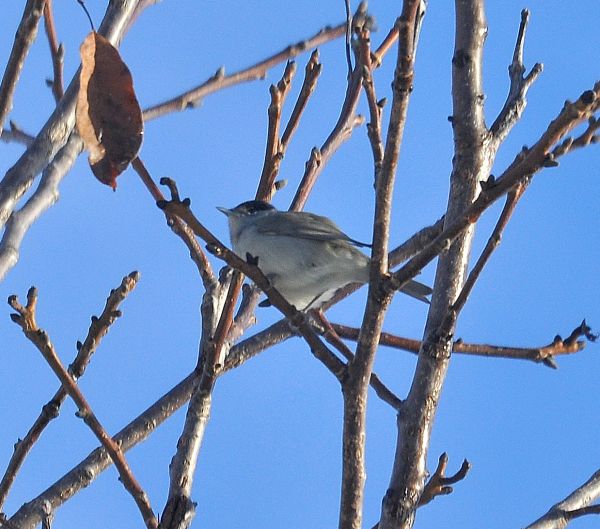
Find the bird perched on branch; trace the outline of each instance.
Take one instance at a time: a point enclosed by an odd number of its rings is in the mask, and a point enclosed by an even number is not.
[[[240,204],[233,209],[217,208],[228,217],[231,242],[235,253],[244,260],[257,260],[257,266],[287,301],[299,310],[319,308],[333,296],[336,290],[350,283],[366,283],[369,279],[369,257],[356,248],[371,245],[354,240],[342,232],[329,218],[306,212],[280,211],[266,202],[253,200]],[[402,292],[429,304],[428,296],[432,293],[430,288],[416,281],[411,281],[402,287]]]

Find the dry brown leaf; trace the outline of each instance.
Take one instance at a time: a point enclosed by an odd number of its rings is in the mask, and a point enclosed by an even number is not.
[[[89,153],[89,162],[94,175],[103,183],[116,189],[116,177],[123,172],[129,163],[136,157],[142,143],[143,131],[142,113],[135,94],[131,75],[129,70],[112,44],[96,32],[91,32],[86,38],[80,48],[82,63],[76,115],[77,128]]]

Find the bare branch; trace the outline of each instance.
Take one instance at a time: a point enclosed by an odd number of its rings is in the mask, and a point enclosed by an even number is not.
[[[34,529],[41,521],[44,506],[48,504],[53,512],[88,485],[103,471],[111,465],[111,460],[104,448],[99,447],[55,483],[31,501],[24,504],[6,523],[6,527],[18,527],[22,529]],[[122,429],[114,438],[124,453],[144,440],[189,400],[194,385],[199,377],[193,372]]]
[[[554,360],[556,356],[576,353],[582,351],[585,347],[586,342],[578,339],[583,337],[592,342],[597,341],[597,335],[593,334],[590,328],[584,321],[574,329],[567,338],[563,340],[559,334],[548,344],[538,347],[517,347],[470,343],[465,343],[461,340],[455,341],[452,346],[452,353],[495,358],[527,360],[537,363],[542,363],[547,366],[553,368],[557,367]],[[423,341],[397,336],[383,331],[380,337],[379,344],[417,354],[423,345]],[[360,329],[336,323],[331,323],[332,327],[340,337],[357,341]]]
[[[217,91],[242,83],[264,78],[268,70],[285,61],[293,58],[309,49],[315,48],[325,43],[343,36],[345,31],[345,22],[332,27],[326,27],[322,29],[313,36],[289,46],[268,58],[252,66],[229,75],[225,75],[224,68],[220,68],[213,76],[200,85],[163,103],[145,109],[143,113],[144,120],[148,121],[169,113],[181,111],[191,107],[197,106],[204,97]]]
[[[33,142],[19,159],[8,171],[0,183],[0,225],[4,225],[20,198],[32,184],[35,178],[50,162],[67,141],[71,134],[75,123],[75,109],[79,72],[77,72],[66,91],[63,97]],[[120,0],[109,3],[105,16],[99,30],[100,33],[113,43],[117,43],[123,35],[130,17],[137,7],[144,0]]]
[[[508,194],[505,205],[495,226],[492,233],[475,265],[469,274],[464,284],[460,293],[449,312],[460,313],[473,289],[483,269],[493,253],[500,243],[503,233],[511,217],[518,202],[522,196],[527,186],[526,182],[518,185],[512,190]]]
[[[521,13],[521,20],[520,24],[512,61],[508,68],[510,80],[510,87],[506,102],[490,129],[494,142],[499,146],[504,140],[512,128],[520,118],[526,106],[526,96],[529,88],[541,73],[543,69],[543,65],[537,62],[529,73],[525,76],[525,67],[523,63],[523,56],[525,33],[530,14],[528,10],[524,9]]]
[[[465,478],[471,466],[469,462],[465,459],[462,464],[460,469],[453,475],[449,477],[445,476],[448,460],[448,455],[444,452],[439,458],[437,468],[425,486],[419,502],[419,507],[431,502],[436,496],[443,495],[447,495],[452,493],[453,489],[450,485],[457,483]]]
[[[590,504],[595,501],[600,497],[600,469],[591,476],[589,480],[574,491],[564,499],[552,507],[547,513],[531,524],[524,529],[564,529],[572,519],[583,515],[600,513],[600,507],[596,505],[590,507]]]
[[[175,217],[167,216],[167,223],[174,233],[180,237],[189,250],[191,258],[196,266],[204,284],[207,289],[212,289],[216,287],[216,279],[209,261],[206,255],[200,247],[188,227],[179,219]],[[155,201],[164,200],[164,196],[153,180],[140,158],[136,157],[132,162],[132,167],[138,174]]]
[[[2,129],[0,139],[6,143],[14,142],[22,144],[28,147],[32,144],[35,138],[31,135],[25,132],[16,125],[14,121],[10,120],[10,129]]]
[[[257,200],[265,200],[269,201],[274,191],[274,183],[278,170],[280,161],[283,156],[279,134],[281,115],[283,105],[291,87],[291,82],[295,74],[296,68],[295,62],[288,62],[283,75],[280,81],[276,84],[270,86],[271,102],[268,109],[268,131],[263,169],[261,175],[256,195]]]
[[[396,23],[399,39],[396,68],[392,85],[393,95],[385,147],[376,183],[375,200],[375,215],[373,225],[373,244],[371,258],[368,296],[355,357],[349,365],[348,376],[344,388],[343,468],[339,529],[359,529],[362,525],[362,509],[365,478],[365,450],[367,390],[385,315],[393,294],[382,289],[382,280],[389,271],[388,251],[391,210],[391,200],[410,96],[412,90],[417,39],[417,28],[421,20],[421,1],[404,1],[402,12]],[[359,60],[356,67],[362,81],[363,71],[371,66]],[[358,56],[370,62],[370,58],[364,53]],[[362,51],[367,51],[367,46],[363,44]],[[363,42],[368,35],[363,34]]]
[[[12,102],[14,93],[27,53],[37,34],[39,20],[42,15],[44,8],[45,0],[28,0],[24,8],[23,15],[16,33],[15,38],[9,59],[0,84],[0,130],[2,130],[7,116],[12,108]]]
[[[575,149],[598,143],[600,140],[600,135],[596,134],[596,132],[600,127],[600,119],[591,116],[588,120],[588,125],[584,131],[578,136],[574,138],[568,137],[553,149],[550,157],[554,162],[559,157],[570,152]]]
[[[118,307],[135,287],[139,278],[139,272],[133,272],[122,279],[121,285],[116,289],[111,291],[101,315],[97,317],[93,316],[87,336],[83,343],[77,342],[78,351],[77,356],[69,367],[69,372],[76,380],[83,375],[88,364],[102,337],[107,333],[109,328],[121,314]],[[0,512],[5,502],[9,491],[19,470],[32,447],[39,438],[49,422],[58,416],[60,408],[68,394],[62,385],[49,402],[44,405],[40,414],[23,439],[17,442],[13,453],[0,483]]]
[[[58,102],[64,94],[63,79],[64,48],[62,43],[58,43],[52,8],[52,0],[46,0],[44,8],[44,23],[51,54],[53,69],[53,79],[49,82],[55,99]]]
[[[322,170],[335,152],[351,135],[354,128],[363,123],[363,118],[355,114],[361,90],[361,74],[358,64],[348,79],[346,93],[338,119],[332,131],[320,148],[314,147],[306,164],[304,173],[289,209],[293,211],[302,210],[315,183]],[[367,24],[366,15],[366,4],[361,2],[353,18],[356,21],[363,21]]]
[[[426,470],[425,465],[432,426],[450,356],[451,335],[438,333],[438,328],[461,288],[472,241],[473,230],[463,230],[460,235],[439,259],[434,289],[422,346],[410,390],[399,416],[395,459],[389,486],[382,503],[382,511],[379,529],[408,529],[413,526],[415,513],[425,485]],[[455,4],[456,22],[454,55],[452,62],[453,127],[455,151],[445,226],[453,222],[477,196],[478,184],[489,172],[492,160],[487,147],[483,108],[482,77],[482,57],[486,28],[483,2],[476,0],[457,0]]]
[[[446,222],[443,232],[435,239],[418,255],[413,258],[396,272],[389,285],[397,288],[416,275],[427,264],[448,247],[451,242],[461,233],[476,222],[484,211],[493,203],[516,185],[530,178],[544,167],[556,165],[553,147],[559,142],[574,128],[581,123],[592,118],[600,105],[600,82],[596,82],[593,89],[585,91],[574,103],[566,102],[563,108],[532,148],[523,150],[499,178],[487,184],[477,198],[451,222]]]
[[[358,32],[358,42],[361,61],[363,65],[362,74],[363,77],[362,82],[368,104],[370,116],[370,120],[367,126],[367,132],[373,154],[374,164],[374,181],[376,185],[383,161],[384,153],[381,126],[381,117],[383,106],[386,100],[378,101],[376,97],[372,74],[373,65],[371,61],[372,54],[370,48],[370,34],[365,28],[361,28]]]
[[[282,151],[285,152],[291,138],[297,128],[301,116],[316,86],[316,83],[321,71],[322,66],[319,62],[319,57],[318,50],[315,49],[311,54],[310,58],[305,67],[305,75],[302,87],[283,134],[282,135],[280,145]]]
[[[358,102],[361,88],[360,77],[355,71],[349,80],[345,98],[340,115],[333,130],[320,148],[314,147],[306,164],[303,176],[289,209],[294,212],[303,209],[304,205],[322,170],[338,148],[350,137],[355,127],[361,125],[364,120],[361,116],[357,116],[355,112]]]
[[[0,241],[0,280],[6,277],[7,273],[15,266],[19,258],[20,247],[27,232],[33,223],[49,208],[59,199],[58,185],[71,168],[82,149],[82,143],[77,133],[73,132],[66,144],[56,155],[52,161],[44,170],[37,189],[28,199],[23,207],[19,210],[13,211],[6,224],[4,232]]]
[[[349,363],[354,360],[354,354],[344,343],[334,328],[327,319],[321,310],[316,310],[312,312],[323,328],[323,334],[325,338],[334,348],[340,352]],[[379,398],[391,406],[394,410],[398,411],[401,405],[401,401],[380,379],[375,373],[371,373],[369,383]]]
[[[138,483],[125,459],[122,451],[117,442],[111,438],[99,421],[77,385],[73,377],[63,366],[46,332],[38,327],[36,321],[37,290],[33,286],[28,292],[26,306],[21,305],[14,295],[9,297],[8,303],[17,313],[11,315],[11,319],[22,328],[24,334],[38,349],[61,382],[62,386],[78,407],[78,417],[82,418],[109,454],[119,473],[120,479],[128,492],[132,495],[148,529],[154,529],[158,528],[158,522],[151,509],[147,495]]]

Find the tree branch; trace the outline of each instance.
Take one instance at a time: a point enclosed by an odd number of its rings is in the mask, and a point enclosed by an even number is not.
[[[504,140],[512,128],[519,120],[526,106],[526,96],[529,88],[541,73],[543,69],[543,65],[537,62],[525,77],[525,67],[523,63],[523,56],[525,33],[529,19],[530,14],[528,10],[524,9],[521,13],[521,19],[513,55],[513,59],[508,69],[510,81],[510,87],[506,102],[490,129],[494,142],[499,146]]]
[[[211,77],[203,83],[163,103],[145,109],[143,113],[144,121],[148,121],[169,113],[180,111],[197,106],[203,98],[212,93],[238,84],[264,78],[269,70],[278,64],[295,57],[309,49],[315,48],[325,43],[343,36],[345,32],[345,22],[332,27],[326,27],[322,29],[313,36],[289,46],[268,58],[252,66],[226,76],[223,66]]]
[[[469,462],[465,459],[460,468],[455,474],[449,477],[445,476],[448,460],[448,455],[444,452],[439,458],[437,468],[425,486],[419,501],[419,507],[431,502],[436,496],[443,495],[447,495],[452,493],[453,489],[450,485],[457,483],[465,478],[471,466]]]
[[[355,357],[348,367],[348,377],[343,387],[344,408],[342,485],[339,529],[359,529],[362,525],[362,514],[365,476],[365,451],[367,391],[384,318],[393,294],[382,290],[382,279],[389,271],[388,250],[392,197],[399,155],[413,82],[414,66],[417,43],[417,27],[422,19],[420,11],[421,4],[420,0],[404,1],[402,12],[396,23],[399,39],[396,67],[392,84],[393,96],[385,146],[380,171],[376,180],[373,240],[370,268],[369,290]],[[359,55],[356,68],[359,72],[361,83],[363,78],[363,70],[372,67],[365,53]],[[363,33],[363,52],[368,50],[367,34]]]
[[[56,103],[60,100],[64,94],[63,79],[64,48],[62,43],[58,43],[52,8],[52,0],[46,0],[44,8],[44,23],[52,60],[53,72],[53,80],[47,81],[51,87]]]
[[[597,504],[591,507],[589,505],[600,497],[600,469],[592,475],[588,481],[575,490],[565,498],[551,508],[547,513],[531,524],[524,529],[564,529],[572,519],[588,514],[600,514],[600,508]]]
[[[168,225],[173,231],[184,243],[190,251],[190,256],[197,268],[205,288],[210,289],[216,287],[216,279],[209,261],[206,255],[200,247],[188,227],[179,218],[166,215]],[[140,158],[136,157],[132,162],[132,167],[138,174],[155,201],[164,200],[166,199],[154,181]]]
[[[0,226],[4,225],[15,207],[17,202],[32,184],[35,178],[50,162],[67,141],[71,134],[75,123],[75,110],[79,71],[73,78],[63,97],[33,142],[14,165],[9,169],[0,183]],[[113,43],[117,43],[125,32],[128,21],[137,5],[144,0],[115,0],[110,2],[100,28],[99,32]]]
[[[111,460],[106,451],[102,446],[92,452],[82,461],[34,499],[24,504],[6,523],[7,527],[19,527],[19,529],[34,529],[42,520],[45,505],[49,505],[50,509],[54,511],[87,486],[103,471],[111,465]],[[194,385],[199,376],[194,371],[159,399],[113,437],[124,453],[146,439],[152,433],[168,418],[188,402]]]
[[[58,185],[72,167],[82,148],[82,143],[77,133],[73,132],[64,147],[58,152],[53,160],[44,170],[40,181],[36,190],[28,199],[22,209],[13,211],[9,217],[0,241],[0,281],[5,278],[7,274],[18,262],[21,244],[27,232],[33,223],[49,208],[59,199]]]
[[[75,380],[79,379],[83,375],[88,364],[100,341],[108,331],[111,326],[121,314],[118,307],[135,287],[139,279],[139,272],[133,272],[124,277],[119,287],[111,291],[100,317],[93,316],[87,336],[83,343],[77,342],[78,353],[68,370]],[[43,406],[40,414],[23,439],[17,442],[13,453],[0,483],[0,512],[5,502],[17,474],[29,452],[33,447],[50,421],[57,417],[61,406],[68,393],[62,385],[47,404]]]
[[[26,306],[22,306],[14,295],[9,297],[8,303],[17,313],[11,315],[11,319],[22,328],[24,334],[38,349],[61,382],[62,386],[78,407],[78,417],[82,418],[109,454],[119,473],[120,479],[126,489],[132,496],[141,514],[148,529],[154,529],[158,528],[158,522],[152,511],[147,495],[138,483],[124,457],[123,452],[117,442],[111,438],[99,421],[77,385],[73,377],[63,366],[46,332],[37,326],[36,319],[37,290],[33,286],[28,292]]]
[[[470,343],[465,343],[459,339],[452,344],[452,353],[495,358],[527,360],[543,364],[552,368],[556,368],[555,357],[560,355],[573,354],[581,351],[585,348],[586,342],[578,339],[583,337],[594,343],[598,337],[584,321],[574,329],[567,338],[563,339],[557,334],[549,344],[537,347],[517,347]],[[423,341],[401,337],[390,333],[382,332],[380,337],[379,344],[417,354],[423,345]],[[356,341],[359,336],[359,329],[332,322],[331,326],[340,337]]]
[[[263,167],[256,195],[257,200],[265,200],[269,201],[274,191],[274,183],[278,170],[280,161],[283,156],[279,134],[282,108],[291,87],[291,82],[295,74],[296,68],[295,62],[288,61],[283,76],[279,82],[270,86],[271,102],[268,109],[268,132]]]
[[[439,259],[433,295],[418,361],[411,387],[398,418],[398,433],[395,458],[389,487],[382,502],[380,529],[409,529],[413,525],[416,510],[425,485],[427,454],[431,430],[450,356],[451,335],[438,333],[438,328],[456,297],[463,282],[470,249],[473,231],[465,229]],[[453,118],[455,152],[445,226],[453,222],[475,198],[482,175],[487,175],[492,161],[488,155],[483,110],[482,75],[482,56],[486,27],[482,2],[477,0],[455,0],[456,30],[452,72]]]
[[[321,310],[315,310],[313,313],[322,327],[324,337],[330,344],[344,356],[349,364],[354,360],[355,355],[344,343],[334,328],[325,316]],[[381,380],[376,373],[371,372],[369,383],[379,398],[391,406],[394,410],[398,411],[401,405],[401,401]]]
[[[389,284],[390,288],[399,288],[421,271],[421,269],[447,248],[450,243],[461,233],[476,222],[485,210],[499,198],[507,193],[515,186],[527,180],[544,167],[553,167],[557,165],[556,157],[570,152],[569,147],[563,150],[560,145],[555,154],[553,149],[571,130],[584,121],[592,119],[600,106],[600,81],[594,85],[593,89],[585,91],[575,102],[566,102],[563,108],[533,147],[524,149],[498,179],[491,179],[476,199],[451,222],[446,222],[442,233],[437,237],[420,253],[409,261],[393,274]]]
[[[0,130],[2,130],[7,116],[11,110],[14,92],[27,54],[31,45],[36,38],[39,20],[42,15],[46,0],[27,0],[19,26],[16,33],[15,38],[9,59],[0,84]]]

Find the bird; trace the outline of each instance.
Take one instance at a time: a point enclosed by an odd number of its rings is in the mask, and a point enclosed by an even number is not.
[[[308,212],[282,211],[263,201],[253,200],[244,202],[233,208],[216,207],[227,216],[232,247],[234,252],[241,258],[256,265],[269,280],[272,286],[291,304],[301,311],[320,308],[331,299],[338,289],[350,283],[366,283],[369,279],[369,257],[357,248],[372,246],[351,238],[339,229],[337,225],[327,217]],[[406,294],[429,304],[428,296],[433,292],[427,285],[411,280],[400,289]]]

